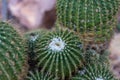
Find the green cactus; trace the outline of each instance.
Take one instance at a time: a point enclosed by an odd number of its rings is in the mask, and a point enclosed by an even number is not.
[[[25,48],[24,39],[23,41],[21,37],[16,31],[15,29],[8,24],[4,22],[0,22],[0,80],[21,80],[25,77],[27,69],[26,59]]]
[[[29,75],[27,78],[29,80],[57,80],[54,78],[55,77],[48,74],[40,73],[37,69],[35,72],[31,72],[30,70]]]
[[[116,80],[113,76],[109,70],[109,69],[108,65],[104,64],[100,64],[98,61],[97,63],[89,64],[82,70],[78,72],[76,76],[71,78],[73,79],[71,80]]]
[[[77,70],[78,66],[82,65],[82,63],[81,62],[83,57],[82,56],[82,50],[79,46],[80,41],[79,39],[72,31],[64,29],[65,30],[59,29],[55,30],[57,31],[53,31],[49,33],[45,36],[44,36],[39,40],[37,41],[36,48],[35,50],[37,55],[36,58],[38,62],[38,67],[42,68],[41,69],[41,72],[46,72],[46,71],[53,74],[55,77],[61,79],[61,80],[67,78],[65,77],[70,78],[72,74],[72,72],[73,72]]]
[[[40,38],[47,33],[48,33],[48,30],[44,29],[39,29],[41,30],[35,30],[25,33],[24,36],[27,40],[35,42],[33,41],[35,41]]]
[[[103,42],[110,37],[111,33],[116,22],[116,20],[114,18],[116,15],[118,11],[120,1],[118,0],[57,0],[57,21],[61,23],[63,26],[67,27],[76,31],[80,34],[81,39],[86,42],[93,41],[97,43],[99,42]]]
[[[32,31],[25,33],[25,36],[24,36],[26,40],[28,46],[27,49],[29,50],[27,50],[29,54],[29,57],[32,59],[34,59],[34,54],[35,56],[34,50],[36,43],[36,41],[40,39],[41,37],[42,39],[42,36],[46,34],[47,32],[48,34],[48,31],[44,29],[39,30]]]
[[[109,63],[108,58],[108,54],[109,54],[107,50],[103,51],[105,52],[99,53],[92,49],[88,50],[87,49],[85,53],[84,54],[84,58],[85,64],[93,63],[97,62],[104,63],[108,64]]]
[[[36,46],[37,42],[36,44],[37,40],[40,40],[38,39],[42,38],[42,36],[46,34],[47,32],[48,34],[48,30],[42,29],[38,30],[36,30],[25,33],[24,36],[26,40],[27,45],[26,49],[27,47],[27,53],[29,58],[28,59],[28,63],[30,67],[28,68],[33,71],[35,68],[36,70],[36,63],[37,61],[35,59],[36,54],[34,50],[35,50]]]

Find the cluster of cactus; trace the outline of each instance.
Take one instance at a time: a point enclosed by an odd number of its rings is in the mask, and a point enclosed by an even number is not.
[[[2,22],[0,22],[0,80],[19,80],[23,79],[23,75],[25,78],[26,73],[25,72],[27,69],[26,61],[26,57],[27,57],[25,53],[25,46],[24,41],[21,37],[16,31],[17,30],[12,29],[14,28],[12,27],[6,23]]]
[[[0,59],[0,80],[23,80],[27,72],[25,68],[26,67],[27,67],[26,62],[26,58],[29,60],[28,63],[30,67],[29,67],[32,72],[29,73],[27,79],[30,80],[70,80],[68,79],[77,80],[115,80],[109,70],[108,65],[108,60],[106,56],[107,55],[101,55],[95,52],[91,49],[87,50],[84,51],[84,42],[88,41],[99,42],[103,41],[103,42],[109,38],[114,26],[116,22],[117,21],[113,18],[116,16],[119,6],[119,0],[66,0],[57,0],[57,20],[55,26],[56,26],[55,30],[50,31],[42,30],[30,32],[26,34],[25,35],[26,40],[19,35],[12,27],[7,24],[3,22],[0,22],[0,52],[1,50]],[[81,72],[77,71],[81,68],[85,69]],[[77,72],[79,73],[74,77],[72,75]],[[26,54],[26,50],[28,54],[28,59],[26,55]]]
[[[45,30],[42,30],[28,33],[24,36],[27,38],[27,44],[25,43],[24,38],[17,33],[12,27],[7,24],[3,22],[1,22],[0,25],[0,41],[1,47],[0,52],[1,50],[0,67],[0,79],[3,80],[23,80],[24,78],[30,80],[44,80],[42,79],[49,80],[66,80],[64,79],[70,80],[68,79],[83,80],[90,80],[98,78],[98,79],[102,78],[108,80],[114,80],[113,76],[111,74],[108,70],[107,66],[102,65],[98,64],[97,66],[97,60],[94,64],[94,62],[90,63],[90,65],[86,66],[88,63],[84,65],[85,58],[84,53],[83,47],[80,39],[76,34],[74,31],[67,29],[61,29],[57,28],[54,30],[50,32],[45,32]],[[26,49],[27,47],[27,52],[33,54],[33,56],[29,56],[29,53],[28,55],[29,59],[32,59],[35,66],[33,67],[30,66],[29,68],[34,68],[34,67],[38,69],[38,71],[35,71],[35,69],[32,69],[33,71],[29,73],[27,78],[25,77],[28,72],[26,67],[27,67],[26,60]],[[77,72],[79,68],[83,67],[84,66],[86,73],[81,76],[82,75],[73,77],[73,73],[75,73]],[[59,27],[62,25],[57,25],[55,26]],[[9,33],[9,34],[6,33],[10,32]],[[27,45],[28,47],[25,46]],[[97,75],[92,75],[95,74]]]
[[[86,42],[93,41],[96,43],[101,42],[107,41],[106,40],[106,39],[108,40],[115,25],[116,21],[114,17],[115,17],[118,11],[119,5],[120,0],[76,0],[78,1],[72,0],[57,0],[57,19],[60,24],[61,24],[65,27],[69,28],[76,31],[80,36],[82,40]]]
[[[81,48],[81,43],[84,45],[83,42],[89,41],[96,42],[105,42],[111,35],[111,33],[116,23],[115,17],[118,11],[119,5],[119,0],[92,0],[76,0],[78,1],[72,0],[57,0],[57,20],[55,26],[58,28],[60,27],[65,29],[66,30],[60,29],[56,29],[55,31],[52,31],[39,38],[35,40],[34,51],[35,55],[33,59],[38,62],[35,64],[40,71],[36,73],[31,73],[31,78],[30,76],[31,80],[33,75],[35,80],[35,78],[40,78],[42,72],[43,73],[48,73],[52,75],[58,80],[68,80],[72,78],[74,80],[115,80],[108,67],[108,59],[106,54],[104,55],[99,54],[95,52],[90,50],[86,50],[84,54],[84,46],[82,46]],[[78,70],[78,68],[84,67],[85,73],[81,75],[81,74],[76,75],[78,76],[72,77],[72,74],[76,73]],[[38,74],[37,75],[37,76],[34,75]],[[33,40],[33,35],[32,38]]]
[[[35,73],[30,72],[29,79],[31,80],[35,79],[36,80],[41,79],[40,77],[48,79],[51,78],[51,76],[43,77],[46,75],[40,75],[43,73],[48,73],[52,75],[53,75],[52,78],[55,78],[55,80],[63,80],[67,79],[78,80],[95,80],[100,79],[111,80],[115,80],[113,77],[113,76],[109,70],[108,65],[105,65],[109,63],[108,62],[107,55],[95,53],[94,51],[90,50],[88,50],[84,55],[83,51],[81,41],[76,35],[73,31],[66,29],[56,29],[54,32],[54,30],[46,34],[40,38],[36,40],[36,45],[33,47],[35,47],[34,52],[37,55],[33,58],[37,60],[37,67],[41,70]],[[72,78],[72,73],[80,72],[78,70],[79,67],[83,67],[84,66],[84,70],[86,71],[84,75],[78,74],[77,76],[73,77]],[[85,61],[85,65],[82,64],[84,64],[84,60]],[[59,27],[60,25],[56,26]],[[41,30],[39,33],[40,34]],[[99,62],[100,64],[97,63]],[[90,63],[89,61],[90,59]],[[97,61],[94,61],[95,60]]]

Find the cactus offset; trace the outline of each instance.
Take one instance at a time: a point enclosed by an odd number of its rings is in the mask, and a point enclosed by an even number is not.
[[[30,52],[31,58],[33,58],[34,50],[36,43],[37,40],[41,38],[42,38],[42,36],[46,34],[48,31],[44,29],[40,29],[42,30],[38,30],[27,32],[24,37],[26,38],[26,40],[28,47],[27,46],[28,50],[27,50],[29,54]]]
[[[103,42],[110,37],[111,34],[110,34],[113,29],[114,26],[116,22],[117,21],[113,18],[115,17],[118,10],[120,1],[118,0],[57,0],[57,19],[62,25],[71,29],[73,29],[79,33],[82,40],[86,42],[93,41],[97,43],[98,42]]]
[[[99,63],[88,64],[84,69],[84,70],[78,72],[78,73],[74,78],[73,76],[72,80],[116,80],[110,72],[108,67],[109,66],[105,64],[101,64],[98,62]]]
[[[79,41],[80,41],[78,37],[71,31],[64,29],[66,30],[58,29],[57,30],[47,34],[48,35],[44,36],[39,40],[38,41],[36,45],[36,49],[35,50],[37,55],[36,58],[38,62],[38,66],[41,68],[41,72],[46,72],[46,71],[53,74],[56,78],[65,79],[65,77],[70,78],[72,74],[72,72],[76,71],[79,65],[83,64],[81,63],[82,59],[82,48],[81,50],[78,46]]]
[[[36,63],[37,61],[35,59],[36,54],[35,51],[37,39],[38,41],[41,37],[42,39],[42,36],[46,34],[48,31],[44,29],[40,29],[42,30],[36,30],[28,32],[24,35],[25,39],[26,39],[27,47],[26,46],[27,50],[27,51],[29,59],[28,60],[28,64],[30,65],[29,69],[30,67],[30,70],[34,70],[36,67]]]
[[[109,55],[108,51],[105,51],[101,53],[97,53],[95,50],[91,49],[90,50],[86,50],[86,53],[85,51],[84,56],[85,64],[98,62],[103,63],[107,63],[108,64],[109,63],[108,59],[108,55]]]
[[[21,38],[21,37],[9,24],[2,22],[0,22],[0,46],[1,44],[0,49],[0,80],[19,80],[23,79],[23,75],[24,76],[27,74],[23,71],[25,71],[26,63],[26,59],[25,61],[26,56],[25,51],[25,46],[24,42]],[[27,68],[26,69],[27,71]]]

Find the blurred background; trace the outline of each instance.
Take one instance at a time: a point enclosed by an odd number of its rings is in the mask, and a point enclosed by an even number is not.
[[[6,21],[10,23],[15,27],[21,30],[22,31],[30,31],[34,29],[43,28],[51,29],[53,26],[56,19],[56,9],[55,11],[56,0],[0,0],[0,20],[2,21]]]

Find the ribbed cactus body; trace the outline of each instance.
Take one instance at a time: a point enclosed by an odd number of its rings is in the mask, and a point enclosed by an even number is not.
[[[26,67],[25,64],[25,57],[26,59],[24,42],[21,38],[19,34],[17,34],[17,32],[10,26],[6,23],[2,22],[0,22],[0,80],[18,80],[22,79],[25,73],[24,70],[25,72],[24,67]],[[22,73],[23,71],[24,73]]]
[[[78,34],[79,32],[82,40],[83,38],[83,41],[94,41],[98,42],[99,41],[103,41],[107,39],[107,38],[111,36],[110,35],[111,31],[112,31],[115,24],[115,20],[114,18],[118,10],[120,1],[118,0],[57,0],[57,17],[59,22],[64,26],[74,30],[78,32]]]
[[[88,64],[84,69],[84,70],[79,71],[77,75],[76,76],[71,79],[73,80],[116,80],[113,76],[109,70],[109,69],[108,65],[104,64],[100,64],[98,61],[98,63]]]
[[[44,36],[39,40],[38,41],[36,45],[36,49],[35,50],[37,55],[36,58],[38,62],[38,67],[42,68],[41,69],[41,72],[45,72],[47,71],[48,73],[52,73],[55,77],[61,79],[61,80],[63,79],[64,80],[66,76],[67,78],[71,77],[72,73],[72,72],[76,71],[79,65],[81,65],[82,57],[82,51],[78,44],[80,40],[79,39],[73,32],[65,29],[66,30],[58,29],[55,31],[53,31],[49,33],[45,36]]]
[[[36,71],[34,72],[29,72],[29,76],[26,78],[29,80],[58,80],[54,78],[55,77],[48,74],[38,72],[40,71]]]

